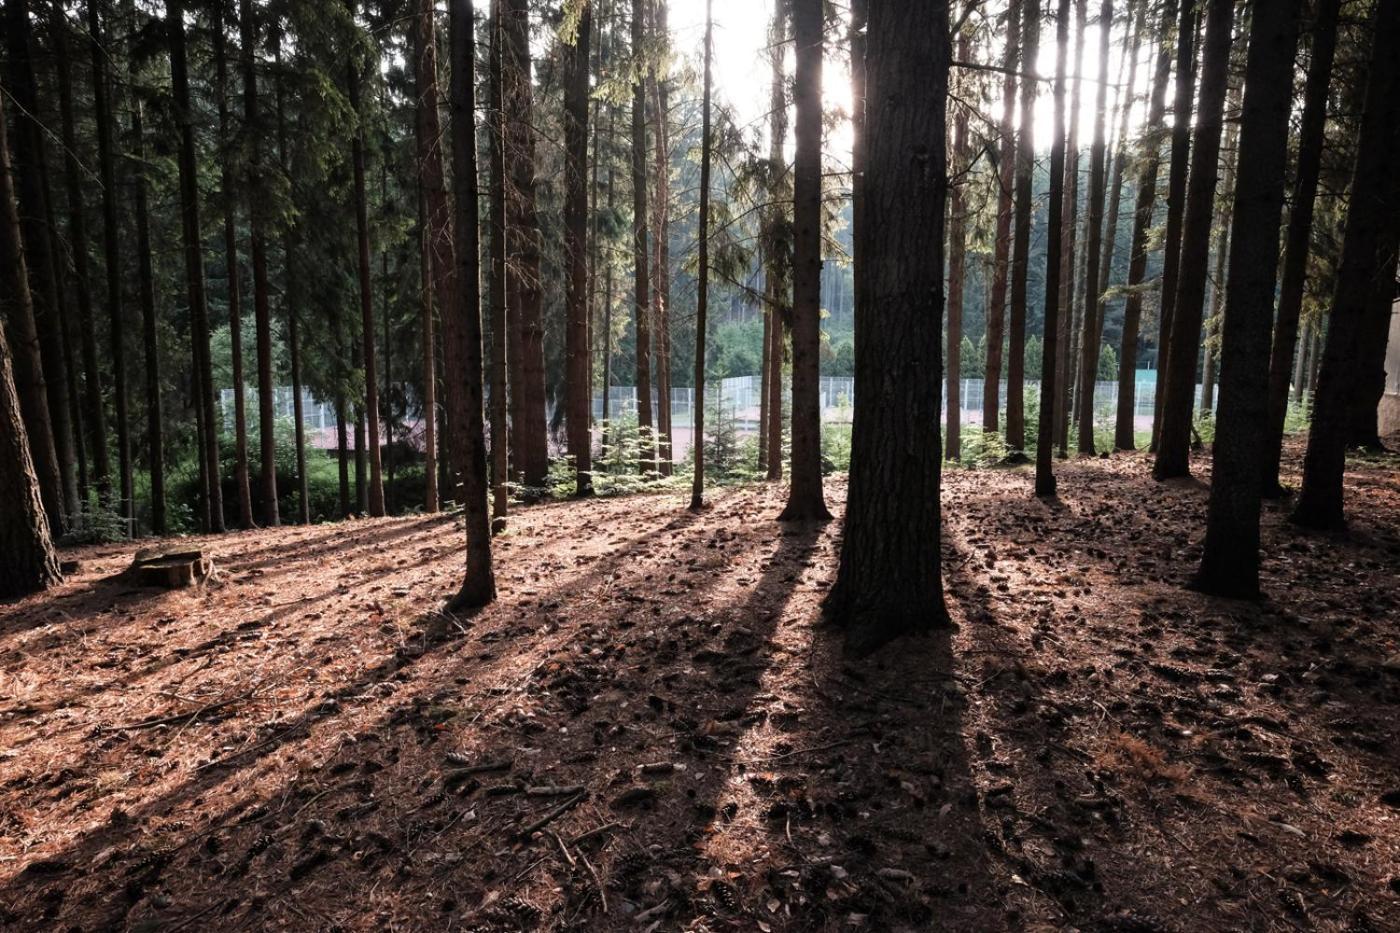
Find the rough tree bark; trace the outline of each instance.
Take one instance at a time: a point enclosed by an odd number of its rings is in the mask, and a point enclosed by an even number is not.
[[[203,489],[204,528],[212,532],[221,532],[225,528],[220,477],[220,458],[210,353],[210,337],[199,212],[198,167],[194,134],[194,116],[191,106],[184,26],[184,0],[167,0],[167,17],[173,92],[179,131],[178,155],[183,248],[188,302],[190,310],[195,379],[202,424],[201,443],[204,476]]]
[[[489,263],[490,271],[488,298],[491,327],[492,353],[490,430],[491,436],[492,528],[494,534],[505,530],[509,506],[511,414],[513,410],[508,375],[519,375],[519,343],[511,326],[513,317],[507,306],[506,283],[507,252],[506,233],[506,185],[501,26],[501,0],[494,0],[489,26],[492,36],[489,49],[489,93],[491,97],[487,120],[488,148],[490,163],[489,215],[490,241]]]
[[[79,511],[79,490],[73,409],[75,400],[69,393],[69,370],[65,356],[63,301],[55,264],[56,250],[53,245],[52,203],[48,195],[45,129],[40,122],[27,0],[6,0],[3,13],[6,91],[13,105],[12,165],[21,233],[25,247],[34,321],[46,395],[50,444],[35,440],[35,428],[42,434],[45,428],[36,424],[30,434],[51,531],[62,535],[69,519]],[[15,340],[16,376],[22,398],[33,381],[28,344],[21,346]],[[54,468],[38,462],[49,445],[53,448],[60,486],[57,497],[51,487]]]
[[[1300,0],[1279,0],[1255,5],[1252,12],[1239,143],[1239,164],[1249,168],[1239,174],[1234,192],[1229,257],[1227,314],[1222,323],[1221,386],[1206,534],[1201,566],[1193,581],[1195,588],[1220,596],[1253,598],[1259,593],[1259,527],[1263,476],[1258,467],[1260,450],[1268,435],[1269,349],[1278,258],[1278,239],[1287,163],[1293,65],[1297,47]]]
[[[779,518],[783,521],[825,520],[831,517],[823,501],[822,479],[819,362],[820,345],[821,207],[821,182],[823,17],[821,0],[794,0],[792,9],[794,41],[796,45],[794,203],[792,333],[791,482],[788,501]],[[936,424],[940,413],[935,409],[933,416]]]
[[[591,4],[584,6],[577,24],[573,44],[566,49],[565,106],[565,144],[566,156],[565,227],[567,270],[566,297],[566,389],[568,450],[574,461],[575,495],[586,496],[592,493],[591,385],[589,375],[589,319],[587,254],[588,238],[588,189],[589,49],[592,9]]]
[[[644,26],[644,0],[631,0],[631,35],[634,75],[631,120],[631,158],[633,197],[634,300],[636,356],[636,379],[639,429],[641,433],[641,470],[645,474],[656,470],[656,455],[652,395],[650,295],[650,268],[649,225],[646,160],[646,120],[645,65],[643,60]]]
[[[1057,15],[1057,66],[1054,84],[1053,131],[1051,147],[1044,312],[1044,328],[1035,479],[1035,495],[1045,499],[1056,495],[1056,479],[1053,472],[1056,386],[1056,364],[1060,294],[1063,194],[1066,143],[1065,110],[1066,76],[1068,61],[1070,0],[1059,0]]]
[[[1400,161],[1393,156],[1400,141],[1400,57],[1393,53],[1400,41],[1400,1],[1381,0],[1371,22],[1372,47],[1364,107],[1357,139],[1350,203],[1325,343],[1316,380],[1301,494],[1290,519],[1299,525],[1316,529],[1339,529],[1345,526],[1343,483],[1349,428],[1348,415],[1359,387],[1357,373],[1367,317],[1379,288],[1393,288],[1395,242],[1390,237],[1392,220],[1400,211]]]
[[[1079,75],[1086,22],[1087,0],[1075,0],[1075,35],[1073,76],[1069,113],[1075,115],[1066,122],[1066,149],[1061,198],[1063,206],[1061,213],[1062,238],[1059,305],[1061,312],[1058,318],[1055,375],[1057,386],[1055,416],[1055,436],[1061,458],[1066,457],[1074,380],[1070,377],[1075,361],[1073,343],[1077,338],[1078,319],[1074,273],[1077,242],[1079,187],[1079,153],[1078,130],[1082,81]]]
[[[669,69],[663,68],[668,62],[670,36],[668,31],[667,0],[653,0],[652,13],[656,54],[662,57],[660,62],[653,61],[649,74],[653,110],[655,114],[654,159],[655,189],[652,201],[654,250],[652,282],[653,325],[655,329],[655,378],[657,393],[656,417],[658,441],[658,461],[661,474],[668,476],[673,474],[673,436],[670,399],[671,385],[670,279],[669,234],[670,204]]]
[[[1008,336],[1006,442],[1014,456],[1024,457],[1025,437],[1024,408],[1024,367],[1028,264],[1033,206],[1034,144],[1034,110],[1038,87],[1033,74],[1038,53],[1041,10],[1039,0],[1024,0],[1022,10],[1022,61],[1027,73],[1020,86],[1021,121],[1016,150],[1014,240],[1011,270],[1011,291]]]
[[[1130,240],[1129,270],[1127,282],[1122,337],[1120,348],[1114,446],[1116,450],[1135,450],[1136,373],[1143,293],[1143,282],[1147,268],[1149,232],[1152,224],[1160,159],[1166,88],[1170,78],[1171,48],[1166,40],[1177,13],[1177,0],[1166,0],[1162,12],[1157,55],[1147,116],[1143,131],[1143,155],[1138,175],[1133,227]]]
[[[945,114],[949,59],[947,4],[942,0],[911,0],[905,3],[871,4],[866,62],[867,86],[866,262],[856,267],[868,302],[857,317],[855,413],[849,490],[838,576],[823,609],[828,619],[845,629],[848,646],[867,651],[898,637],[948,624],[942,589],[940,558],[940,386],[943,289],[943,230],[946,193]]]
[[[492,563],[490,518],[487,502],[488,485],[483,414],[483,363],[479,273],[479,210],[476,150],[473,13],[471,0],[450,0],[452,166],[457,195],[453,212],[457,267],[456,307],[444,310],[444,351],[446,371],[455,377],[446,380],[450,431],[461,455],[455,459],[466,466],[461,477],[463,510],[467,540],[465,576],[460,590],[447,604],[452,611],[474,609],[493,601],[496,593]]]
[[[1224,105],[1227,89],[1234,9],[1234,0],[1210,0],[1206,14],[1206,29],[1201,67],[1200,91],[1191,146],[1192,154],[1188,198],[1183,226],[1178,279],[1167,353],[1167,373],[1154,477],[1161,480],[1189,475],[1192,419],[1214,209]]]
[[[301,272],[297,267],[301,238],[300,218],[294,216],[285,226],[283,232],[283,308],[286,319],[290,374],[293,399],[294,438],[298,501],[298,521],[303,524],[310,524],[309,481],[307,467],[300,331],[300,314],[303,294]],[[289,145],[280,37],[274,40],[276,77],[274,89],[277,129],[279,168],[288,191],[294,198],[295,190]]]

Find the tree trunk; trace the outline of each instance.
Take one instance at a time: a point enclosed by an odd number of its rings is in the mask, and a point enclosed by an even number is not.
[[[949,211],[948,312],[946,367],[946,459],[957,462],[960,458],[961,396],[961,350],[964,285],[966,266],[966,203],[963,195],[969,156],[967,149],[968,113],[966,107],[959,107],[954,121],[952,174],[959,179],[948,191]],[[958,37],[957,52],[959,60],[968,61],[971,57],[971,38],[964,32]]]
[[[1239,145],[1239,164],[1249,169],[1240,173],[1235,190],[1229,253],[1228,312],[1222,324],[1221,387],[1207,525],[1202,562],[1193,586],[1213,595],[1251,598],[1258,595],[1262,478],[1258,454],[1268,435],[1269,351],[1278,258],[1278,238],[1287,165],[1289,120],[1301,0],[1279,0],[1255,5],[1252,12]]]
[[[1394,242],[1390,238],[1394,216],[1400,213],[1400,161],[1393,157],[1400,142],[1400,58],[1393,54],[1400,42],[1400,2],[1388,0],[1378,3],[1369,31],[1373,37],[1365,103],[1357,138],[1357,159],[1352,175],[1351,202],[1327,327],[1327,338],[1313,390],[1312,422],[1308,432],[1308,452],[1303,459],[1303,488],[1291,520],[1305,528],[1344,528],[1343,477],[1347,463],[1348,415],[1359,391],[1357,369],[1366,336],[1366,317],[1381,290],[1394,290]]]
[[[765,284],[770,322],[765,357],[767,368],[767,480],[781,480],[783,473],[783,372],[786,349],[785,336],[791,325],[789,272],[791,268],[791,238],[784,233],[787,222],[786,204],[792,197],[785,153],[788,119],[784,60],[788,41],[788,11],[785,4],[775,4],[769,37],[773,71],[770,86],[769,144],[770,203],[765,222]],[[853,135],[852,152],[853,178],[852,238],[854,255],[859,256],[863,250],[861,217],[864,179],[864,30],[866,0],[852,0],[852,44]]]
[[[697,306],[694,384],[697,395],[693,421],[693,441],[694,467],[690,508],[697,511],[703,507],[704,478],[704,417],[705,357],[709,286],[709,239],[712,144],[711,137],[712,31],[712,0],[706,0],[706,22],[703,59],[702,126],[698,234]],[[658,234],[664,236],[665,227],[661,226]],[[664,126],[664,115],[659,120],[659,125]]]
[[[1098,313],[1102,344],[1102,324],[1106,317],[1108,301],[1107,293],[1110,285],[1121,211],[1123,182],[1128,155],[1127,137],[1134,100],[1133,90],[1136,86],[1139,57],[1149,9],[1144,4],[1133,22],[1128,23],[1132,38],[1131,48],[1127,53],[1129,58],[1127,80],[1117,104],[1118,124],[1109,192],[1108,207],[1098,290],[1101,297]],[[1129,3],[1129,19],[1134,20],[1134,4]]]
[[[298,521],[303,524],[310,524],[309,485],[307,466],[300,337],[300,316],[302,303],[301,271],[297,267],[297,258],[300,252],[301,232],[298,218],[286,223],[283,236],[284,311],[287,323],[287,337],[293,400],[294,435],[298,498]],[[276,61],[275,101],[277,120],[279,167],[290,195],[295,202],[295,188],[289,150],[280,37],[274,41]]]
[[[1166,0],[1163,9],[1152,88],[1147,117],[1142,134],[1144,151],[1136,185],[1137,191],[1130,245],[1129,267],[1122,338],[1120,349],[1114,447],[1118,450],[1135,450],[1136,373],[1143,292],[1149,245],[1148,239],[1154,212],[1161,147],[1160,137],[1165,111],[1165,93],[1170,77],[1171,49],[1166,40],[1177,13],[1177,0]]]
[[[1086,21],[1087,0],[1077,0],[1074,4],[1076,16],[1073,89],[1066,129],[1065,161],[1061,199],[1062,239],[1058,327],[1055,368],[1055,378],[1058,389],[1055,400],[1055,437],[1060,449],[1059,456],[1066,457],[1074,380],[1070,377],[1075,361],[1074,342],[1077,338],[1078,314],[1076,307],[1075,278],[1079,190],[1079,153],[1078,130],[1082,81],[1079,75]]]
[[[642,467],[643,474],[656,470],[656,457],[652,397],[650,294],[650,259],[646,159],[646,109],[643,54],[644,32],[644,0],[631,0],[631,39],[635,73],[634,77],[631,122],[633,205],[634,299],[636,346],[636,379]]]
[[[869,300],[856,317],[856,405],[846,517],[837,579],[824,607],[826,617],[846,630],[847,644],[857,650],[870,650],[897,637],[948,624],[942,589],[940,558],[940,384],[943,298],[943,231],[946,191],[945,114],[949,59],[947,5],[943,0],[921,0],[912,3],[871,3],[866,61],[867,99],[866,258],[855,274],[866,279],[859,292]]]
[[[436,455],[437,451],[436,343],[434,331],[434,306],[443,314],[455,308],[454,277],[455,260],[452,240],[451,219],[443,171],[434,0],[418,0],[415,69],[418,98],[417,109],[417,139],[418,165],[424,212],[424,247],[428,252],[426,267],[431,276],[431,293],[425,300],[423,329],[424,395],[422,407],[425,424],[425,473],[429,476],[425,507],[431,513],[439,507]],[[454,490],[447,488],[446,492],[450,497]]]
[[[544,486],[548,468],[541,278],[541,235],[536,206],[535,155],[528,0],[503,0],[503,96],[507,159],[510,170],[507,234],[509,257],[506,273],[509,302],[517,317],[516,335],[521,356],[520,381],[512,387],[518,400],[510,438],[517,456],[516,469],[524,486],[536,490]]]
[[[248,199],[250,260],[252,268],[259,398],[260,469],[259,487],[264,525],[271,527],[280,524],[276,476],[273,354],[265,231],[267,206],[263,179],[264,171],[259,138],[264,129],[261,125],[256,74],[256,51],[259,32],[252,0],[240,0],[240,21],[244,100],[244,124],[248,158],[245,186]]]
[[[436,372],[434,346],[436,339],[432,248],[427,226],[427,213],[421,177],[421,140],[420,136],[419,218],[420,274],[420,333],[423,394],[420,405],[424,437],[423,449],[425,490],[424,499],[424,511],[432,515],[439,510],[439,495],[437,483],[436,440]]]
[[[1024,402],[1024,366],[1028,263],[1033,206],[1034,144],[1034,114],[1037,86],[1033,76],[1038,55],[1040,0],[1023,0],[1022,37],[1022,57],[1028,77],[1020,83],[1021,124],[1017,141],[1015,179],[1014,249],[1011,270],[1011,292],[1008,337],[1006,443],[1015,456],[1022,457],[1025,443]]]
[[[657,391],[658,460],[661,474],[669,477],[673,472],[673,436],[670,399],[671,381],[671,364],[669,244],[670,186],[669,93],[669,75],[658,70],[657,63],[653,62],[650,72],[651,93],[656,122],[654,145],[655,192],[652,206],[653,212],[654,257],[652,281],[653,289],[653,323],[656,341],[655,379]],[[659,55],[668,55],[667,0],[653,0],[653,31]]]
[[[825,520],[831,517],[823,501],[822,475],[820,389],[820,279],[822,264],[821,209],[821,185],[823,17],[820,0],[794,0],[792,11],[796,57],[795,100],[794,229],[793,238],[791,482],[788,502],[779,519],[785,521]],[[940,413],[936,408],[933,415],[935,425]]]
[[[490,92],[492,100],[487,119],[490,165],[490,273],[488,299],[492,332],[491,413],[491,472],[493,491],[492,509],[493,533],[505,531],[509,498],[511,425],[508,419],[518,399],[509,395],[508,383],[519,384],[519,341],[514,338],[513,315],[507,308],[506,281],[507,255],[506,230],[506,186],[501,23],[501,0],[495,0],[492,7],[490,58]]]
[[[190,97],[184,26],[184,0],[167,0],[167,10],[173,94],[179,128],[179,162],[182,238],[194,360],[194,371],[203,426],[201,446],[203,451],[205,529],[212,532],[222,532],[224,528],[219,446],[210,351],[210,333],[205,285],[199,206],[198,168],[194,134],[194,117]]]
[[[89,36],[94,110],[99,160],[99,177],[102,186],[103,234],[109,328],[109,350],[111,354],[118,462],[119,503],[117,512],[125,522],[125,532],[134,534],[135,507],[125,346],[125,323],[122,302],[120,239],[117,208],[117,193],[111,107],[108,86],[108,76],[104,61],[109,52],[105,49],[97,0],[87,0],[86,7]]]
[[[576,496],[592,495],[591,432],[591,388],[589,376],[589,318],[587,252],[588,240],[588,143],[590,43],[592,7],[588,5],[582,9],[571,48],[566,48],[565,109],[566,159],[565,226],[567,267],[566,388],[568,448],[574,464]]]
[[[361,322],[361,340],[365,391],[363,420],[367,430],[368,477],[367,510],[371,517],[383,517],[385,513],[380,432],[379,394],[372,282],[370,259],[371,255],[365,170],[364,135],[365,115],[362,107],[359,68],[352,58],[348,67],[348,100],[356,119],[351,138],[351,153],[357,236],[357,267]],[[356,0],[346,0],[353,25],[357,4]]]
[[[52,532],[62,535],[79,510],[78,455],[73,414],[75,400],[69,388],[71,374],[65,355],[64,329],[66,318],[53,241],[52,204],[48,189],[45,138],[46,129],[40,123],[30,35],[30,20],[26,0],[6,0],[4,7],[4,29],[6,91],[14,105],[12,152],[14,179],[22,239],[24,243],[35,327],[46,395],[51,440],[59,476],[59,511],[53,509],[54,492],[44,486],[52,481],[52,468],[40,463],[46,445],[31,432],[31,446],[37,448],[36,465]],[[16,376],[22,397],[33,383],[27,346],[16,346]]]
[[[226,12],[222,1],[215,9],[212,33],[216,73],[215,93],[218,100],[219,137],[222,154],[220,161],[220,183],[223,220],[234,409],[235,453],[234,487],[238,502],[240,528],[254,528],[248,455],[245,384],[241,327],[240,282],[236,232],[238,192],[234,185],[236,147],[229,124],[229,111],[227,101],[228,76],[224,17]]]
[[[1356,385],[1347,414],[1347,446],[1372,451],[1385,451],[1379,433],[1379,406],[1386,389],[1385,361],[1392,316],[1397,296],[1396,280],[1397,254],[1400,250],[1400,211],[1390,214],[1388,226],[1382,234],[1383,249],[1387,251],[1383,256],[1381,274],[1364,315],[1355,374]]]
[[[1157,368],[1151,450],[1156,451],[1159,443],[1169,354],[1172,317],[1175,309],[1184,212],[1187,198],[1187,181],[1190,162],[1192,102],[1195,95],[1196,63],[1197,3],[1184,0],[1181,4],[1176,43],[1176,66],[1167,199],[1167,213],[1163,243],[1163,269],[1160,280],[1157,346]]]
[[[0,598],[8,599],[40,591],[62,582],[30,450],[30,445],[21,411],[10,352],[4,328],[0,328],[0,500],[6,504],[0,522],[0,551],[6,555],[0,565]],[[8,253],[10,234],[18,231],[18,214],[10,188],[8,158],[5,153],[3,169],[4,184],[0,194],[4,216],[0,218],[0,226],[6,229],[5,244]],[[0,256],[7,264],[18,259],[13,276],[22,279],[28,274],[21,256]],[[3,105],[0,98],[0,147],[5,147]]]
[[[1051,151],[1044,309],[1044,328],[1035,479],[1035,493],[1037,497],[1050,498],[1056,495],[1056,479],[1053,472],[1053,452],[1056,417],[1056,367],[1061,266],[1063,193],[1066,142],[1065,109],[1066,74],[1068,62],[1070,0],[1059,0],[1057,15],[1057,69],[1054,86],[1053,134]],[[1090,254],[1096,248],[1091,236]],[[1086,302],[1086,326],[1088,322],[1088,306]],[[1099,148],[1096,132],[1095,147]]]
[[[999,394],[1003,354],[1003,338],[1007,304],[1007,286],[1011,258],[1014,203],[1015,168],[1019,151],[1014,124],[1017,83],[1016,73],[1020,44],[1022,0],[1009,0],[1003,66],[1003,108],[999,126],[1000,154],[997,175],[998,189],[996,229],[994,251],[994,267],[986,325],[982,428],[984,432],[996,432],[999,427]]]
[[[6,403],[19,405],[30,468],[48,528],[64,529],[65,512],[60,468],[52,431],[49,404],[26,258],[26,249],[15,195],[16,187],[4,121],[0,115],[0,296],[0,317],[7,326],[0,329],[0,340],[8,330],[8,339],[16,350],[13,359],[6,358],[14,370],[5,377],[10,395]],[[5,487],[19,496],[23,491],[12,476]],[[2,456],[14,459],[16,452],[8,450]],[[17,464],[8,464],[7,472]]]
[[[1225,96],[1227,91],[1234,8],[1234,0],[1210,0],[1206,14],[1206,33],[1202,57],[1200,92],[1191,147],[1192,159],[1185,220],[1183,224],[1179,272],[1167,354],[1167,374],[1154,477],[1161,480],[1190,474],[1190,444],[1196,379],[1214,207]]]
[[[1086,269],[1085,274],[1086,292],[1083,308],[1083,320],[1079,367],[1078,418],[1078,449],[1081,454],[1095,454],[1094,425],[1094,398],[1103,320],[1100,281],[1104,203],[1107,176],[1106,153],[1106,128],[1109,42],[1113,13],[1113,0],[1103,0],[1100,10],[1100,35],[1098,85],[1095,106],[1094,137],[1091,150],[1087,218]]]
[[[466,568],[463,584],[448,606],[454,611],[480,607],[495,599],[496,590],[492,566],[490,518],[487,503],[488,486],[483,415],[483,374],[479,252],[479,210],[476,153],[473,16],[471,0],[450,0],[450,45],[452,52],[451,103],[452,163],[457,195],[455,200],[454,229],[457,252],[457,306],[444,314],[445,371],[455,375],[446,381],[450,424],[465,467],[462,477],[462,499],[467,541]]]
[[[64,13],[57,5],[53,11],[51,34],[58,80],[66,185],[69,214],[70,247],[79,315],[83,379],[83,414],[89,434],[88,446],[92,461],[92,477],[103,503],[108,505],[111,500],[110,470],[106,426],[88,260],[88,246],[82,188],[83,167],[78,154],[72,86],[72,66],[67,37],[69,27]]]
[[[165,489],[164,447],[159,354],[147,183],[145,173],[144,118],[142,102],[138,93],[131,99],[131,134],[135,169],[132,173],[139,289],[141,303],[147,425],[147,455],[150,483],[151,507],[151,530],[157,537],[167,534],[167,509]],[[130,25],[134,35],[136,25],[135,0],[128,0],[127,12]],[[134,87],[137,81],[135,58],[128,56],[128,79]]]

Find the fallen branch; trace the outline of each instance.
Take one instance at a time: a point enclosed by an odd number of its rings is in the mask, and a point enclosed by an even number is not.
[[[574,796],[565,801],[535,821],[516,833],[516,838],[520,840],[527,840],[536,832],[544,828],[582,802],[587,796],[587,791],[581,791]]]

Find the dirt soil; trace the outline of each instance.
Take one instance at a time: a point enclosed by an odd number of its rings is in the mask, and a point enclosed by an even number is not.
[[[497,547],[501,601],[471,619],[440,614],[463,563],[460,523],[450,517],[412,517],[196,538],[215,560],[216,580],[188,592],[137,589],[119,576],[135,546],[75,550],[81,569],[52,594],[0,606],[0,928],[22,930],[1046,930],[1400,930],[1400,460],[1360,463],[1348,478],[1353,529],[1346,537],[1295,533],[1276,506],[1266,515],[1267,604],[1210,600],[1182,589],[1198,558],[1207,491],[1200,483],[1155,484],[1142,455],[1062,464],[1059,504],[1035,502],[1025,470],[953,472],[946,478],[945,580],[957,629],[854,660],[816,619],[835,568],[840,526],[780,527],[781,487],[724,490],[698,515],[673,494],[540,506],[518,511]],[[839,508],[844,483],[833,477],[828,496]]]

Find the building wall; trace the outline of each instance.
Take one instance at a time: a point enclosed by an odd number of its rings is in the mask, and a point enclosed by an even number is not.
[[[1386,361],[1386,390],[1379,407],[1379,422],[1380,432],[1383,436],[1400,432],[1400,299],[1393,306]]]

